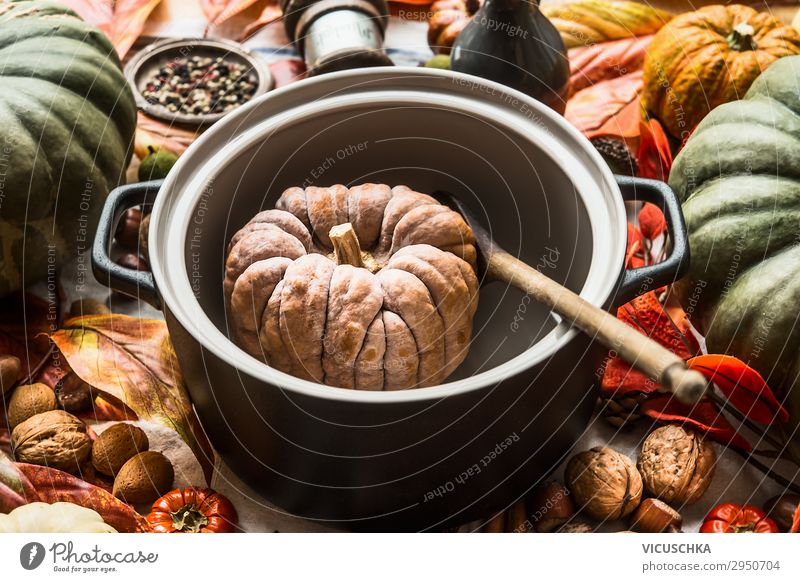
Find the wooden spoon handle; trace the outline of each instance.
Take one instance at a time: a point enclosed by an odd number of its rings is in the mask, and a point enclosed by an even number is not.
[[[536,301],[547,306],[578,328],[617,354],[624,360],[671,391],[681,402],[694,403],[701,399],[706,392],[707,382],[701,373],[687,368],[686,363],[677,355],[618,319],[608,312],[590,303],[572,291],[554,281],[542,273],[506,252],[495,247],[487,255],[486,275],[490,278],[508,283],[526,292]]]

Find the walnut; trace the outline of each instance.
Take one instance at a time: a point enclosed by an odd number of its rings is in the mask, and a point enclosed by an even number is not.
[[[694,503],[704,494],[712,479],[716,461],[716,454],[712,444],[695,432],[676,425],[666,425],[655,430],[648,436],[643,444],[638,463],[645,487],[649,493],[667,503],[682,505]]]
[[[597,447],[579,453],[572,457],[568,463],[565,472],[567,484],[572,492],[577,506],[593,518],[602,520],[609,519],[613,520],[626,516],[636,509],[641,500],[643,488],[642,479],[633,462],[625,455],[606,447]]]
[[[62,410],[52,410],[31,417],[15,427],[11,437],[16,461],[51,467],[72,473],[76,473],[91,451],[91,440],[87,433],[86,425],[78,418]]]

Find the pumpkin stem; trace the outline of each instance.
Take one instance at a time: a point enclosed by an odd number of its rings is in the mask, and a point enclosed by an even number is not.
[[[170,513],[173,521],[173,526],[175,530],[181,532],[185,531],[193,533],[198,533],[202,527],[208,525],[209,521],[207,517],[202,512],[197,509],[193,503],[189,503],[178,510]]]
[[[333,245],[336,261],[340,265],[348,264],[357,267],[363,267],[362,256],[359,241],[351,223],[349,222],[332,227],[329,232],[329,236]]]
[[[752,25],[745,22],[735,25],[730,35],[726,39],[730,47],[734,50],[742,52],[747,51],[753,51],[757,49],[757,44],[754,39],[755,30]]]

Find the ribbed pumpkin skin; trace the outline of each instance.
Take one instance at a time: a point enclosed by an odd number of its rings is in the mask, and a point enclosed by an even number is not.
[[[743,100],[716,107],[700,124],[674,162],[669,183],[681,199],[689,233],[691,260],[689,275],[676,285],[676,291],[693,324],[706,336],[709,352],[734,354],[758,370],[779,394],[791,393],[790,405],[793,422],[800,421],[800,270],[800,55],[779,60],[755,81]],[[800,435],[795,439],[800,453]]]
[[[644,66],[644,87],[643,102],[646,109],[663,123],[669,132],[676,138],[685,139],[703,118],[716,106],[742,98],[756,78],[779,58],[800,54],[800,32],[780,21],[771,15],[742,5],[714,5],[678,16],[658,32],[649,47]],[[755,50],[742,49],[742,43],[735,38],[734,28],[745,24],[752,27]]]
[[[83,21],[66,7],[52,2],[23,1],[0,5],[0,242],[0,296],[47,275],[54,264],[78,253],[88,254],[94,228],[107,193],[121,181],[132,154],[132,142],[136,124],[136,109],[133,95],[124,78],[115,49],[99,30]]]

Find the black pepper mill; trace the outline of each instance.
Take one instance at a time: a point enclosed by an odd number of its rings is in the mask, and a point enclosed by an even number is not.
[[[389,17],[389,12],[385,0],[281,0],[285,29],[290,40],[296,43],[305,61],[309,76],[340,70],[364,67],[393,65],[383,49],[383,40]]]
[[[451,70],[470,74],[501,83],[531,96],[563,114],[569,89],[569,65],[565,47],[558,31],[539,9],[537,0],[485,0],[481,8],[456,39],[451,55]]]

